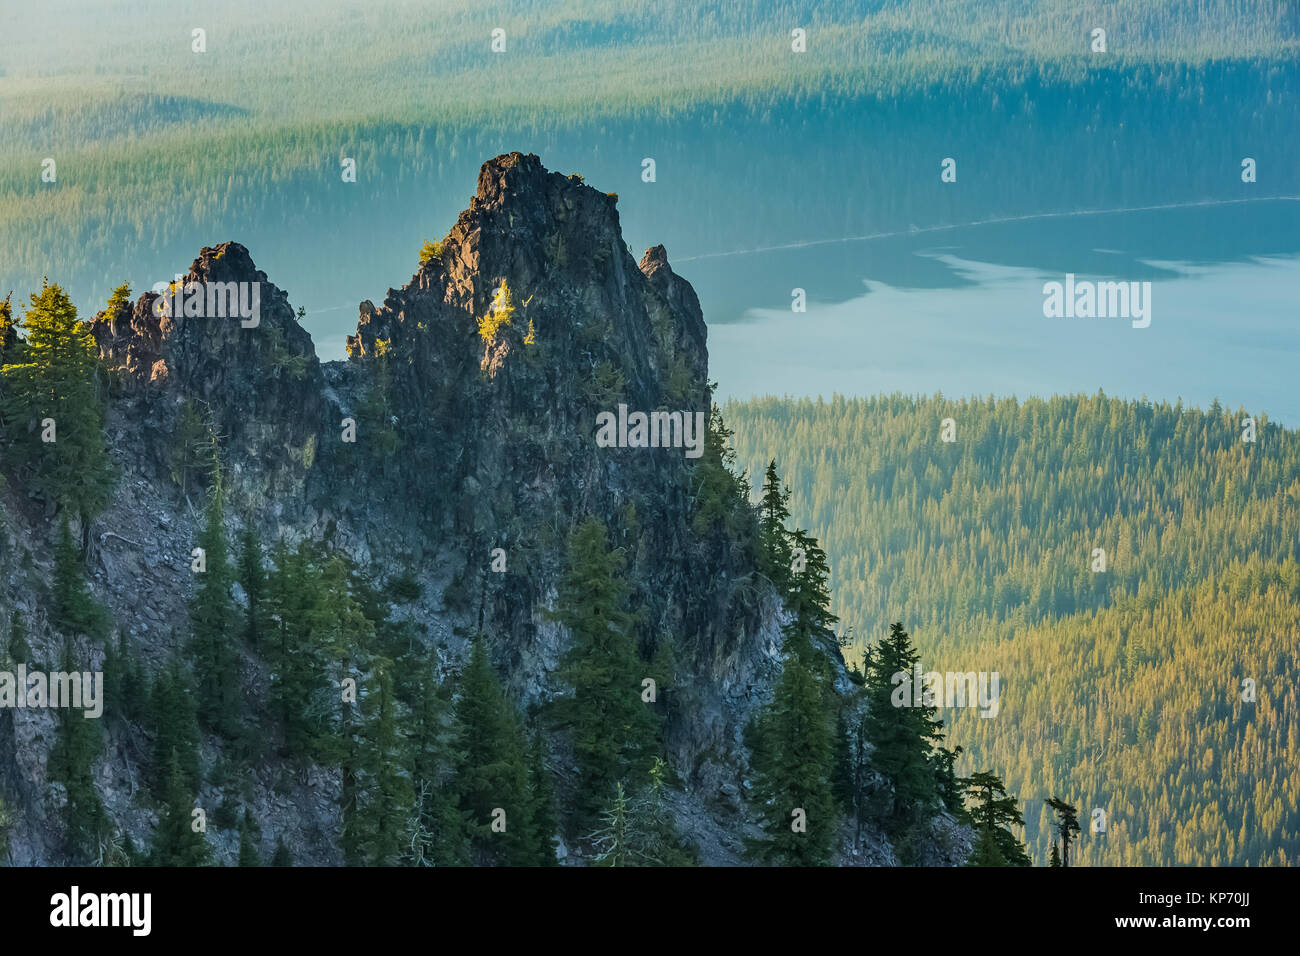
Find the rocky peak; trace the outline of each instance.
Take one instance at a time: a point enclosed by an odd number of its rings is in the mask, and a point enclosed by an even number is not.
[[[156,450],[154,465],[166,475],[171,454],[165,432],[175,430],[182,405],[188,403],[222,440],[229,462],[237,470],[256,460],[256,468],[272,476],[286,468],[296,473],[272,484],[285,489],[301,483],[311,456],[309,446],[321,424],[323,378],[310,336],[299,324],[286,294],[256,267],[248,250],[236,241],[203,248],[186,273],[171,282],[163,293],[149,291],[114,314],[100,313],[91,323],[92,334],[121,391],[148,412],[141,415],[143,429],[163,429],[164,434],[148,444]]]

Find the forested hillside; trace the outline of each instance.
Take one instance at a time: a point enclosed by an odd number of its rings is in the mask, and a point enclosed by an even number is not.
[[[942,712],[967,760],[994,769],[1025,802],[1031,852],[1044,863],[1049,840],[1044,799],[1057,794],[1080,807],[1084,828],[1078,863],[1293,863],[1300,845],[1295,767],[1300,759],[1295,648],[1300,612],[1300,453],[1294,435],[1255,413],[1252,443],[1245,410],[1199,410],[1096,396],[962,401],[897,397],[823,401],[765,399],[728,405],[740,463],[757,475],[773,456],[790,486],[793,519],[824,542],[832,569],[833,608],[857,641],[877,639],[893,620],[912,627],[926,669],[1000,672],[1003,706],[995,719],[959,707]],[[1088,833],[1093,808],[1106,812],[1106,835]],[[942,441],[943,419],[952,419],[954,442]]]
[[[0,12],[0,35],[15,39],[0,54],[0,292],[36,286],[43,274],[59,274],[82,307],[101,301],[123,280],[208,243],[240,235],[294,288],[311,288],[308,313],[349,307],[358,287],[377,294],[385,266],[456,216],[480,158],[524,146],[619,193],[635,242],[664,242],[677,258],[746,247],[1067,210],[1293,195],[1300,189],[1285,146],[1294,139],[1296,33],[1282,11],[1232,3],[1022,3],[829,3],[807,12],[795,4],[656,3],[653,16],[626,0],[586,4],[577,18],[571,4],[459,3],[394,2],[377,15],[348,4],[234,2],[216,15],[201,4],[147,2],[127,18],[80,0],[60,0],[54,10]],[[950,155],[960,162],[962,189],[940,189],[937,162]],[[1243,154],[1259,162],[1258,188],[1239,181]],[[333,316],[335,349],[324,357],[341,358],[345,316]],[[363,245],[351,238],[377,220],[387,225]],[[1106,52],[1092,52],[1090,30],[1107,29]],[[795,28],[805,30],[806,53],[791,51]],[[642,181],[644,158],[658,162],[654,182]],[[357,163],[353,182],[340,177],[344,158]],[[151,37],[146,69],[138,40]]]

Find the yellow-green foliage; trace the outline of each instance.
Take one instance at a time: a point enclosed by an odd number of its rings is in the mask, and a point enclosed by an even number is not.
[[[510,325],[515,309],[513,297],[507,283],[503,280],[500,286],[495,291],[492,303],[486,315],[478,320],[478,327],[479,335],[487,342],[494,340],[501,327]]]
[[[443,243],[436,241],[426,240],[421,250],[419,260],[421,266],[423,266],[433,259],[441,259],[443,248]]]
[[[1242,441],[1245,412],[1113,399],[1100,395],[954,401],[943,397],[806,400],[761,399],[728,405],[742,467],[759,474],[773,455],[790,486],[792,522],[823,540],[832,567],[833,611],[863,639],[873,640],[901,619],[922,651],[925,670],[1000,673],[1002,710],[991,720],[964,706],[943,710],[947,746],[961,745],[958,773],[990,768],[1024,801],[1029,853],[1040,864],[1048,859],[1051,813],[1043,801],[1054,794],[1079,807],[1084,833],[1071,854],[1080,865],[1283,865],[1299,853],[1300,670],[1294,649],[1300,626],[1300,441],[1257,412],[1257,442]],[[1088,832],[1094,807],[1106,810],[1107,834]],[[941,441],[943,419],[954,419],[956,442]],[[1106,551],[1106,571],[1093,571],[1094,548]]]

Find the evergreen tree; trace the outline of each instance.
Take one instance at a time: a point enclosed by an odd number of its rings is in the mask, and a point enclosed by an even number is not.
[[[273,711],[284,726],[286,747],[302,761],[311,759],[331,731],[330,722],[338,718],[337,686],[330,686],[329,661],[318,640],[329,639],[331,629],[338,625],[337,608],[349,600],[347,593],[332,595],[333,607],[327,606],[321,575],[306,544],[291,552],[281,540],[272,553],[273,569],[268,579],[265,616],[269,641],[264,652],[272,666],[270,697]]]
[[[120,309],[129,304],[131,293],[131,289],[130,284],[125,282],[113,290],[107,302],[106,313],[109,317],[114,316]]]
[[[102,738],[97,721],[76,710],[61,707],[58,711],[58,728],[49,761],[49,777],[65,786],[66,797],[63,812],[68,849],[71,858],[79,862],[92,862],[98,858],[101,842],[110,835],[111,824],[94,784],[93,765],[102,748]],[[74,671],[70,642],[65,647],[61,668],[65,673]]]
[[[826,697],[809,663],[813,651],[796,647],[803,638],[791,635],[785,639],[785,667],[770,704],[759,713],[747,736],[751,748],[754,782],[750,797],[765,838],[748,842],[748,853],[757,860],[780,865],[813,866],[829,864],[837,821],[832,786],[835,759],[834,722],[826,707]],[[802,811],[802,821],[796,817],[796,811]]]
[[[275,867],[291,867],[295,865],[292,852],[285,843],[282,835],[277,837],[277,844],[271,862],[270,866]]]
[[[78,320],[76,309],[60,286],[44,284],[40,293],[33,293],[23,323],[26,333],[25,342],[5,350],[5,362],[0,372],[6,384],[3,412],[13,444],[9,452],[16,462],[31,464],[35,470],[32,484],[54,502],[77,508],[84,519],[100,512],[108,500],[115,478],[103,432],[104,409],[97,390],[98,352],[87,323]],[[54,441],[43,441],[47,419],[53,421]]]
[[[843,774],[844,746],[836,737],[840,702],[833,685],[833,671],[830,658],[815,647],[838,619],[829,611],[828,564],[815,539],[800,530],[790,536],[791,564],[787,579],[786,606],[792,616],[783,628],[784,669],[770,705],[762,711],[749,731],[756,780],[751,796],[766,838],[749,843],[749,852],[757,859],[786,865],[824,865],[829,863],[837,823],[835,778]],[[803,810],[802,830],[796,830],[795,810]]]
[[[210,849],[205,834],[194,830],[195,792],[190,785],[188,775],[182,768],[177,754],[174,750],[166,762],[164,807],[154,834],[149,856],[149,865],[189,867],[209,865],[210,861]]]
[[[10,291],[3,300],[0,300],[0,368],[6,363],[10,354],[18,344],[17,330],[12,315],[12,291]],[[0,391],[3,390],[3,378],[0,378]]]
[[[596,849],[594,863],[599,866],[620,867],[634,865],[631,857],[629,841],[629,818],[628,801],[622,781],[616,781],[613,796],[600,815],[602,826],[592,833],[588,838]]]
[[[623,554],[609,549],[604,525],[596,518],[588,518],[579,523],[569,538],[567,571],[559,589],[559,606],[554,618],[569,628],[573,643],[562,661],[561,676],[573,689],[573,695],[557,708],[561,723],[570,733],[581,778],[578,813],[580,820],[592,818],[611,794],[617,780],[628,780],[635,784],[645,779],[658,730],[658,717],[641,701],[641,682],[647,670],[637,653],[632,616],[627,612],[628,588],[623,576]]]
[[[633,855],[640,865],[663,867],[693,866],[698,862],[695,850],[680,834],[667,799],[669,766],[657,756],[650,770],[648,782],[639,795],[633,799],[630,810],[632,824],[630,842]]]
[[[549,772],[545,762],[545,745],[540,732],[533,735],[529,751],[529,769],[528,782],[530,798],[530,821],[536,848],[536,856],[532,862],[539,866],[558,866],[556,835],[559,829],[555,811],[554,794]]]
[[[513,709],[500,687],[481,639],[475,641],[461,678],[460,695],[455,708],[457,733],[455,746],[461,809],[468,817],[473,847],[479,854],[518,866],[536,861],[537,850],[523,741]],[[491,825],[497,809],[505,811],[506,832],[492,832]]]
[[[1081,832],[1077,817],[1077,808],[1055,797],[1047,800],[1046,803],[1057,815],[1055,826],[1061,842],[1060,863],[1062,867],[1068,868],[1070,864],[1070,846],[1072,835]]]
[[[23,613],[15,608],[11,618],[7,649],[8,658],[16,663],[30,663],[32,656],[31,648],[27,642],[27,632]]]
[[[786,523],[790,515],[787,506],[790,496],[789,490],[783,491],[774,458],[769,463],[763,482],[759,526],[760,556],[762,571],[776,586],[778,593],[784,595],[789,587],[791,574],[792,550]]]
[[[895,692],[907,685],[896,685],[894,674],[906,674],[910,682],[919,657],[901,623],[894,623],[889,634],[866,659],[865,687],[868,710],[865,719],[866,737],[873,744],[872,765],[885,779],[887,785],[878,806],[887,831],[894,836],[901,836],[922,823],[938,802],[939,795],[931,755],[935,741],[941,734],[942,723],[934,719],[938,708],[928,703],[921,687],[912,688],[912,701],[895,700]]]
[[[997,776],[989,772],[978,772],[969,777],[959,778],[959,783],[974,801],[969,815],[980,834],[972,864],[979,866],[1030,866],[1030,860],[1022,844],[1014,836],[1009,827],[1024,827],[1024,822],[1015,796],[1007,794],[1004,783]]]
[[[1051,846],[1049,866],[1051,867],[1058,868],[1062,866],[1058,845],[1056,842],[1052,842]]]
[[[455,759],[446,705],[440,693],[439,685],[431,665],[426,667],[419,687],[410,740],[411,777],[416,795],[416,802],[411,827],[409,862],[418,866],[454,866],[469,864],[468,821],[459,808],[459,799],[454,790],[457,781],[450,775]]]
[[[75,543],[66,511],[60,515],[59,534],[55,548],[52,595],[50,616],[52,627],[68,636],[83,635],[102,637],[106,635],[109,626],[108,613],[91,595],[85,583],[80,552]]]
[[[228,559],[224,524],[222,483],[218,468],[209,498],[204,528],[198,541],[204,554],[205,570],[200,574],[197,592],[191,602],[191,635],[190,650],[194,664],[198,716],[202,725],[228,739],[234,739],[241,722],[242,701],[238,684],[238,659],[235,646],[238,632],[238,612],[231,595],[234,573]]]
[[[250,645],[255,647],[259,644],[260,628],[263,611],[262,605],[266,590],[266,576],[262,563],[262,549],[260,537],[256,526],[250,522],[241,536],[238,579],[247,599],[245,634]]]
[[[170,763],[174,758],[184,778],[185,786],[192,792],[197,792],[200,783],[199,728],[189,684],[179,659],[174,657],[168,668],[155,676],[149,700],[149,715],[154,735],[150,785],[156,797],[161,800],[167,799],[168,771]]]
[[[260,829],[246,807],[242,815],[239,828],[240,841],[238,859],[238,867],[261,867],[261,861],[258,845],[261,836]]]
[[[403,743],[398,725],[397,703],[390,674],[391,662],[376,658],[371,676],[366,683],[374,688],[362,698],[363,724],[360,736],[361,752],[353,805],[350,814],[346,805],[344,844],[350,863],[378,866],[395,865],[405,849],[404,810],[415,801],[409,777],[403,770]]]

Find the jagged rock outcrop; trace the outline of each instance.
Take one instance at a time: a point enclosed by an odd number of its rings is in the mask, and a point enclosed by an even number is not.
[[[615,198],[543,167],[536,156],[511,153],[484,163],[475,195],[432,258],[378,306],[363,301],[347,362],[320,363],[288,300],[237,242],[203,249],[179,285],[258,284],[259,321],[191,315],[150,293],[93,323],[94,336],[115,383],[107,430],[122,477],[112,503],[88,534],[94,590],[152,669],[162,668],[187,631],[188,559],[201,519],[196,498],[176,483],[177,431],[196,409],[220,440],[230,523],[258,526],[265,541],[315,539],[342,551],[379,580],[408,572],[422,584],[422,596],[402,611],[444,674],[458,669],[473,634],[482,633],[513,696],[524,709],[563,692],[554,675],[568,636],[547,617],[565,564],[565,537],[581,516],[599,516],[626,555],[646,658],[665,640],[676,647],[677,677],[661,691],[667,752],[685,790],[673,798],[681,827],[699,841],[706,862],[735,863],[746,831],[744,727],[779,675],[781,602],[755,568],[754,515],[702,515],[700,464],[681,447],[609,448],[595,442],[598,414],[631,411],[710,412],[706,331],[697,296],[657,245],[637,263],[623,242]],[[316,771],[297,776],[270,764],[259,768],[250,801],[268,839],[283,835],[302,863],[337,863],[337,775]],[[56,828],[41,777],[52,729],[0,715],[0,759],[22,750],[23,762],[6,792],[39,826],[17,841],[16,862],[54,862]],[[6,603],[27,609],[43,653],[55,647],[27,587],[50,569],[50,525],[20,511],[12,488],[4,492],[13,511],[0,557]],[[99,766],[108,811],[140,844],[153,819],[132,798],[146,746],[119,728]],[[265,669],[244,649],[245,691],[256,700],[265,697]],[[233,837],[213,833],[219,856],[234,855]],[[504,574],[488,570],[497,547],[507,556]],[[871,852],[854,861],[888,862],[887,854]],[[826,649],[844,672],[834,641]],[[343,438],[350,419],[356,441]]]

